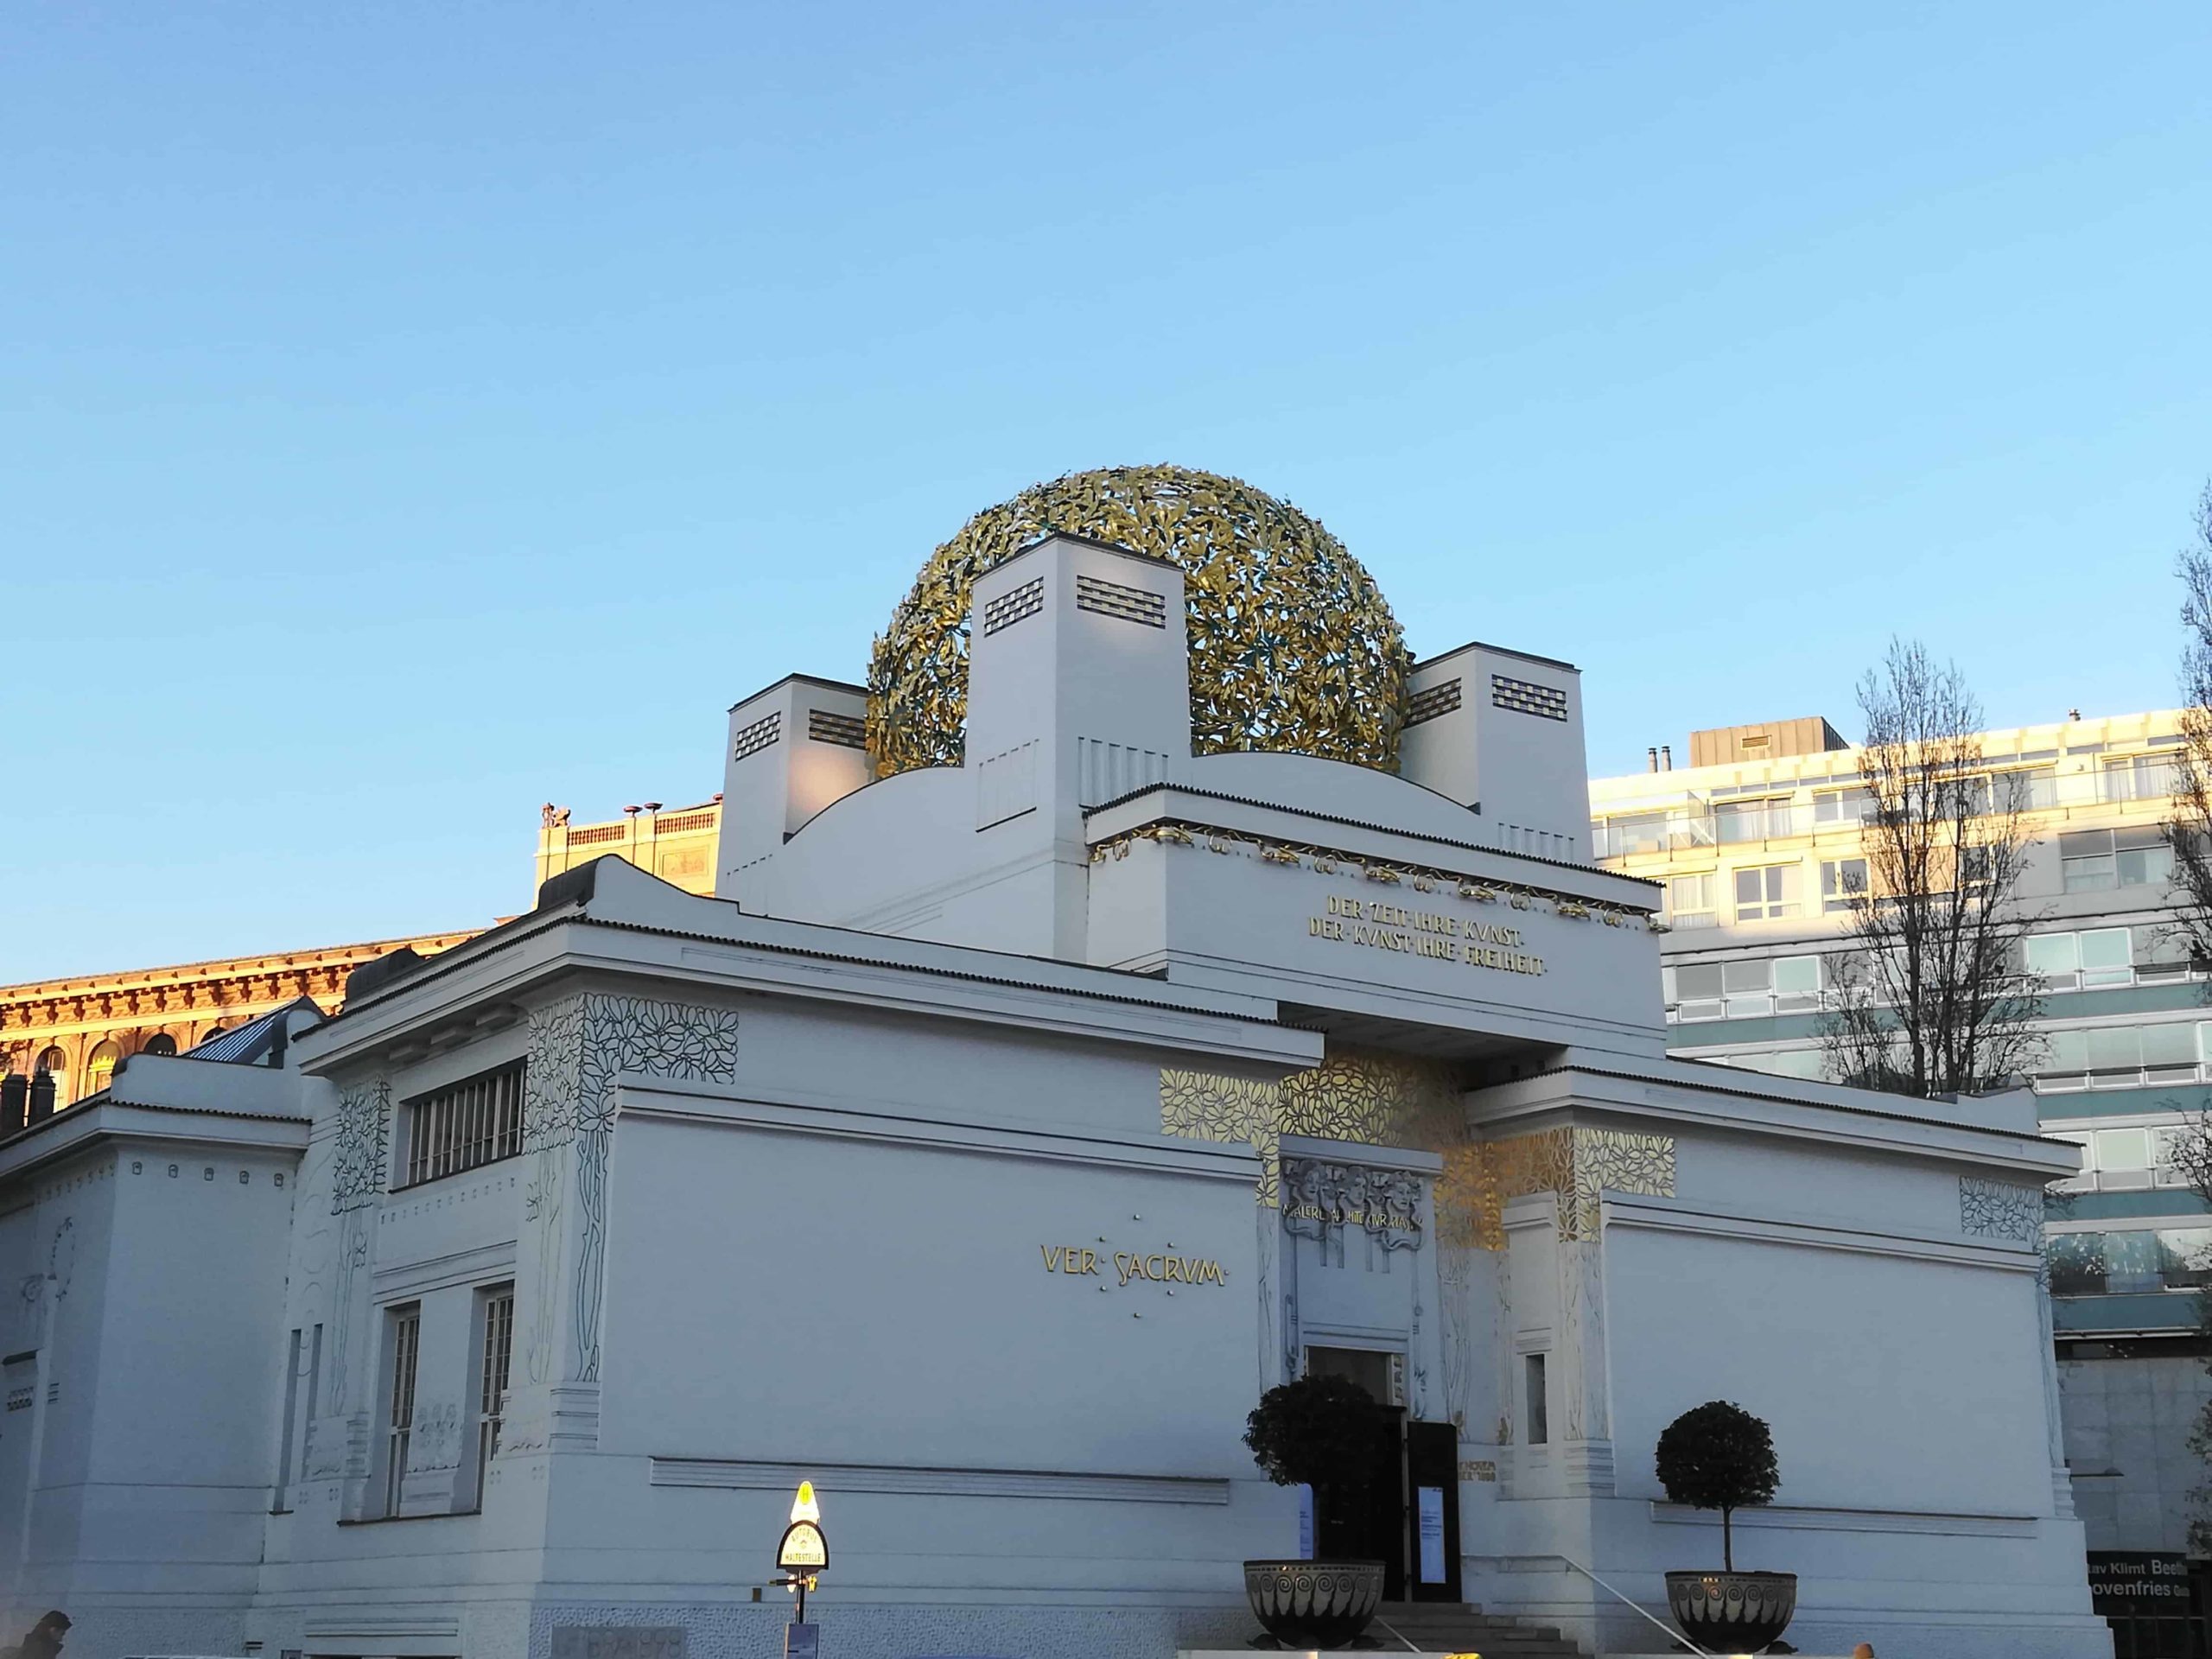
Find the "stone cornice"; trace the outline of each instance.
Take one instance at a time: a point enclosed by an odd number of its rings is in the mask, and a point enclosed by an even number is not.
[[[948,1018],[1208,1057],[1210,1062],[1278,1071],[1310,1067],[1323,1052],[1320,1036],[1275,1023],[1272,1001],[1170,986],[1137,975],[747,915],[723,906],[727,932],[709,934],[591,914],[577,906],[415,974],[295,1039],[294,1052],[305,1070],[320,1074],[492,1001],[519,998],[562,974],[585,973],[601,982],[636,977],[763,996],[852,1004],[879,1011]]]
[[[1815,1101],[1669,1074],[1674,1063],[1663,1063],[1646,1072],[1580,1062],[1533,1077],[1475,1090],[1471,1103],[1480,1125],[1493,1134],[1523,1134],[1535,1120],[1597,1114],[1626,1122],[1652,1120],[1681,1132],[1697,1129],[1810,1141],[1852,1152],[1875,1152],[1969,1166],[1980,1173],[2000,1168],[2037,1185],[2072,1174],[2078,1166],[2078,1149],[2032,1135],[1942,1121],[1868,1106]]]

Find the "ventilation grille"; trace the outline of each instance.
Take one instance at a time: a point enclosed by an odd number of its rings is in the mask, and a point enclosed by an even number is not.
[[[1078,574],[1076,579],[1077,608],[1160,628],[1165,628],[1166,596],[1151,590],[1123,585]]]
[[[775,744],[780,736],[780,713],[779,709],[736,732],[733,740],[732,760],[741,760]]]
[[[864,750],[866,745],[866,723],[864,718],[818,709],[810,709],[808,716],[808,736],[815,741]]]
[[[1455,677],[1413,694],[1408,702],[1405,728],[1409,728],[1460,708],[1462,704],[1462,679]]]
[[[988,637],[1039,611],[1043,605],[1041,577],[1033,579],[988,602],[984,610],[984,634]]]
[[[1568,719],[1567,695],[1564,691],[1501,675],[1491,675],[1493,703],[1496,707],[1560,721]]]

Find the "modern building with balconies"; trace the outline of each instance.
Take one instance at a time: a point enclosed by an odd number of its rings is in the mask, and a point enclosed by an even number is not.
[[[2044,1133],[2082,1146],[2082,1173],[2055,1186],[2046,1234],[2070,1463],[2092,1551],[2185,1551],[2191,1493],[2206,1474],[2185,1440],[2211,1389],[2196,1292],[2212,1281],[2212,1218],[2170,1157],[2175,1135],[2212,1102],[2212,1014],[2204,963],[2192,962],[2177,927],[2164,821],[2171,816],[2181,714],[2157,711],[1988,731],[1980,739],[1986,798],[2023,802],[2030,846],[2018,899],[2034,918],[2019,965],[2041,989],[2041,1050],[2031,1080]],[[1821,1035],[1842,962],[1850,895],[1867,885],[1862,828],[1871,808],[1858,753],[1826,721],[1815,718],[1693,733],[1687,767],[1655,748],[1644,772],[1592,781],[1593,851],[1605,867],[1664,884],[1664,982],[1669,1053],[1795,1078],[1824,1076]]]

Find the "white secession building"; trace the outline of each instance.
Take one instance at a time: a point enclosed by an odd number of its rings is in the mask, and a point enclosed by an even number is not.
[[[51,1606],[72,1616],[72,1659],[170,1653],[548,1659],[594,1650],[715,1659],[781,1652],[782,1592],[755,1601],[797,1481],[815,1482],[833,1555],[812,1606],[831,1659],[975,1655],[1151,1659],[1247,1638],[1239,1561],[1295,1551],[1297,1502],[1259,1478],[1239,1434],[1261,1390],[1310,1366],[1358,1376],[1403,1411],[1408,1524],[1376,1541],[1408,1597],[1478,1602],[1612,1653],[1665,1645],[1584,1569],[1663,1613],[1662,1570],[1718,1566],[1718,1517],[1665,1503],[1652,1470],[1658,1431],[1688,1406],[1725,1396],[1771,1421],[1784,1480],[1775,1505],[1737,1517],[1738,1564],[1800,1573],[1799,1648],[1923,1659],[2106,1655],[2060,1452],[2037,1244],[2044,1185],[2075,1167],[2020,1096],[1946,1107],[1668,1058],[1653,887],[1590,863],[1579,675],[1568,664],[1476,644],[1410,668],[1373,585],[1310,520],[1225,481],[1160,471],[1084,475],[982,516],[935,560],[877,652],[874,690],[793,677],[731,711],[720,897],[696,898],[611,858],[548,881],[532,912],[427,961],[403,952],[356,971],[341,1018],[301,1005],[226,1037],[224,1054],[132,1058],[103,1096],[0,1141],[0,1255],[11,1284],[0,1466],[6,1640]]]

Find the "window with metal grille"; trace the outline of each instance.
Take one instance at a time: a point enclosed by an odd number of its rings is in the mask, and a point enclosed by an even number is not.
[[[776,711],[736,732],[732,739],[732,760],[741,760],[775,744],[780,735],[780,711]]]
[[[1165,628],[1165,595],[1150,590],[1078,574],[1076,580],[1077,608],[1158,628]]]
[[[809,737],[816,741],[854,748],[866,748],[866,725],[864,718],[818,709],[808,710]]]
[[[408,1141],[403,1185],[411,1185],[471,1169],[520,1154],[525,1062],[519,1060],[422,1096],[408,1103]]]
[[[1492,674],[1492,701],[1495,707],[1563,721],[1568,718],[1567,695],[1564,690],[1503,675]]]
[[[1414,692],[1408,699],[1405,726],[1409,728],[1459,709],[1462,704],[1463,682],[1459,677]]]
[[[514,1294],[511,1284],[486,1294],[484,1300],[483,1340],[480,1360],[480,1408],[477,1442],[477,1503],[481,1507],[489,1464],[497,1454],[503,1422],[504,1402],[509,1383],[514,1312]]]
[[[1042,609],[1042,578],[1035,578],[1003,594],[985,605],[984,633],[988,638]]]
[[[385,1515],[398,1515],[410,1443],[419,1350],[420,1304],[412,1304],[391,1311],[391,1319],[392,1370],[385,1454]]]

